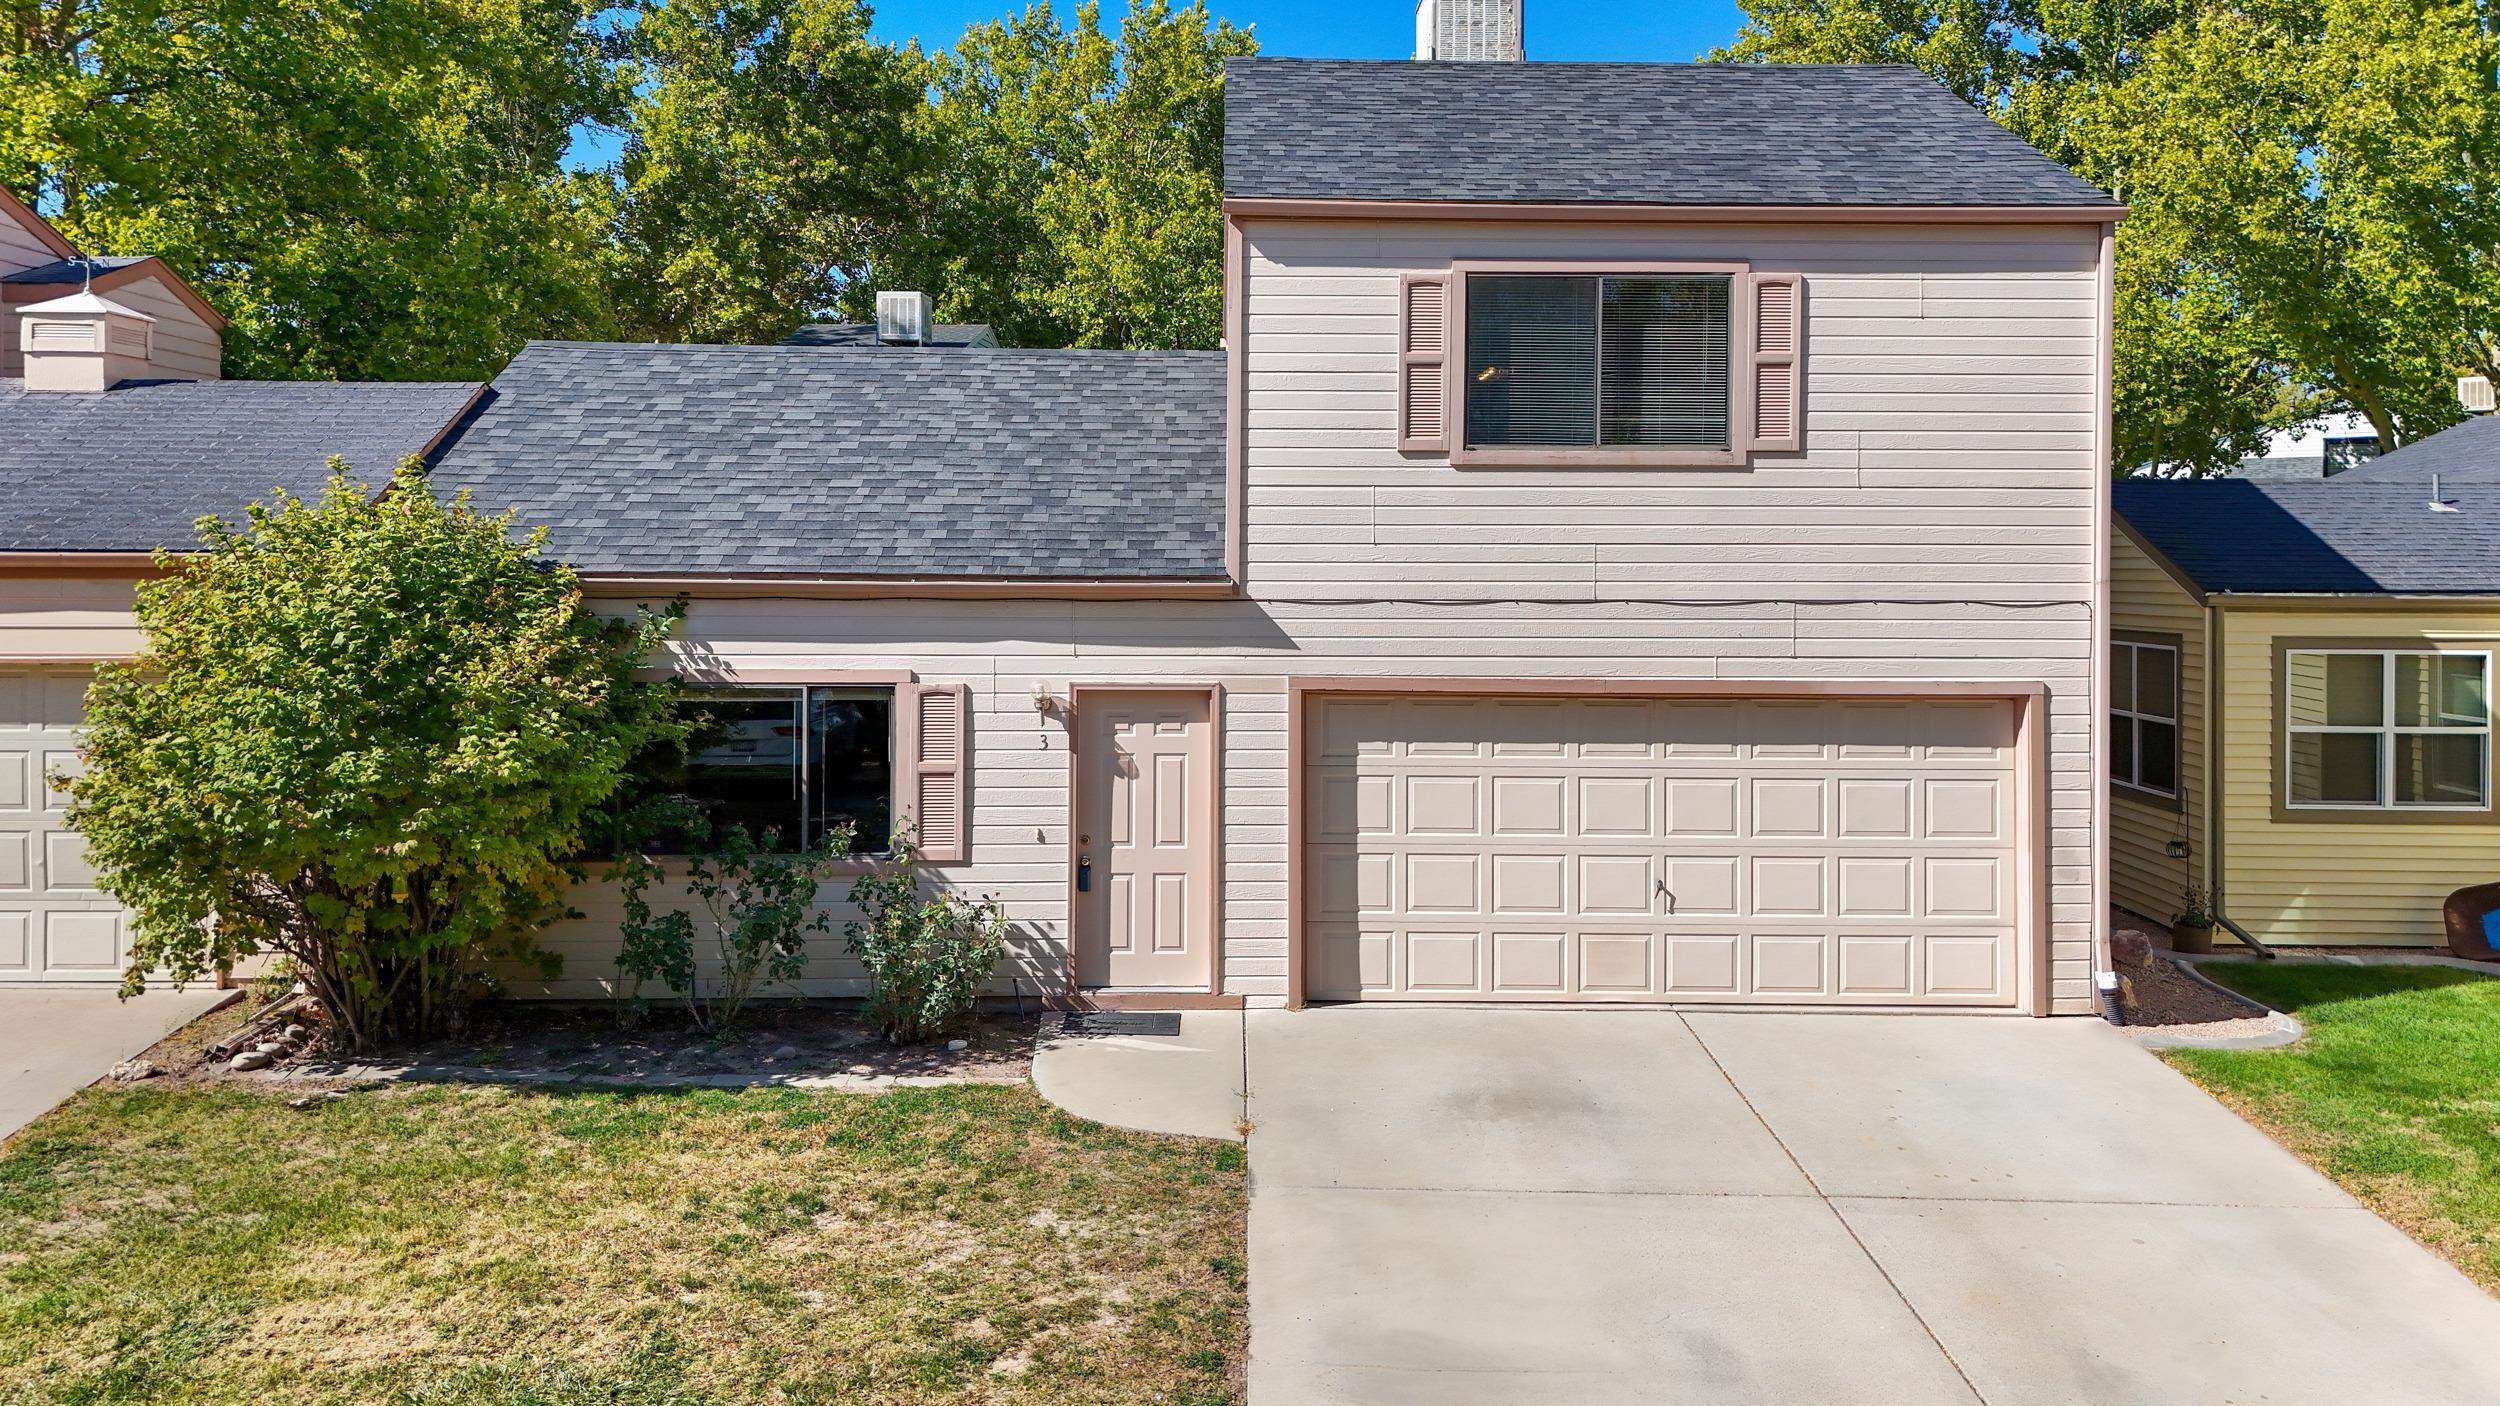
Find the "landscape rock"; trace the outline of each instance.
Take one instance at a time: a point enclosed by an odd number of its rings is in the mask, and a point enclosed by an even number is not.
[[[253,1046],[256,1052],[274,1057],[290,1053],[290,1046],[284,1041],[264,1041]]]
[[[2121,929],[2112,932],[2110,942],[2113,961],[2120,966],[2142,966],[2151,960],[2154,948],[2150,935],[2140,931]]]
[[[162,1075],[165,1071],[153,1062],[138,1057],[117,1063],[107,1074],[111,1080],[123,1082],[135,1082]]]
[[[959,1052],[968,1048],[968,1041],[963,1039],[954,1039],[947,1042],[945,1048],[950,1052]]]
[[[274,1062],[274,1056],[263,1049],[256,1048],[236,1055],[229,1062],[229,1069],[238,1072],[247,1072],[264,1069]]]
[[[796,1046],[784,1043],[775,1047],[769,1052],[769,1058],[776,1060],[784,1060],[798,1057],[801,1052]]]
[[[285,1042],[300,1044],[309,1038],[309,1030],[299,1023],[288,1023],[278,1037]]]

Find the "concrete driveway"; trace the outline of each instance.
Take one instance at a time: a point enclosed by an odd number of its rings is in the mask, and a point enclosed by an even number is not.
[[[2095,1022],[1867,1016],[1347,1008],[1251,1014],[1245,1044],[1251,1141],[1252,1406],[1340,1403],[2066,1403],[2440,1403],[2500,1401],[2500,1304],[2115,1032]]]
[[[49,988],[0,988],[0,1138],[8,1137],[108,1071],[236,993],[197,987],[184,991],[151,990],[124,1003],[110,987],[53,987]]]

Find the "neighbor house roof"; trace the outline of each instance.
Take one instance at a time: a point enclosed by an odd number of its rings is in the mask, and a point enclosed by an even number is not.
[[[882,342],[879,338],[875,324],[854,322],[811,322],[803,324],[782,340],[782,345],[833,347],[887,347],[912,345]],[[992,328],[986,324],[937,324],[930,341],[918,345],[934,348],[996,348],[998,343]]]
[[[1239,59],[1227,63],[1224,169],[1226,197],[1386,201],[1816,206],[2048,206],[2117,209],[2107,196],[1911,67],[1865,65],[1383,62]]]
[[[2417,482],[2355,483],[2357,470],[2327,482],[2267,483],[2233,479],[2121,481],[2114,486],[2114,505],[2127,527],[2209,593],[2500,594],[2500,480],[2462,486],[2443,494],[2453,513],[2431,509],[2427,479]]]
[[[2338,484],[2373,483],[2402,480],[2426,486],[2432,474],[2439,475],[2443,485],[2473,483],[2500,486],[2500,415],[2484,413],[2357,466],[2336,477]]]
[[[62,259],[49,263],[0,275],[0,284],[31,285],[53,285],[84,284],[92,278],[148,262],[151,256],[82,256]]]
[[[483,503],[553,529],[551,551],[576,567],[599,574],[1148,579],[1224,577],[1225,363],[1221,353],[999,350],[978,356],[908,356],[881,349],[557,343],[530,343],[496,380],[475,414],[437,453],[437,485],[474,488]]]
[[[371,383],[196,381],[131,382],[100,394],[26,391],[16,379],[0,381],[0,518],[0,551],[127,552],[192,546],[194,521],[210,513],[238,520],[243,506],[281,486],[301,496],[319,490],[334,454],[379,483],[400,460],[427,448],[481,389],[476,383]]]

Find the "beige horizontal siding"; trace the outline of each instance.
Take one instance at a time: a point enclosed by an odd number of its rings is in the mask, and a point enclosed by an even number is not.
[[[55,262],[60,257],[54,248],[40,239],[9,210],[0,209],[0,275]],[[18,304],[0,303],[0,378],[22,377],[23,367],[18,343],[19,329]]]
[[[220,376],[221,335],[210,327],[159,278],[151,276],[112,290],[108,297],[157,320],[151,329],[151,366],[161,374],[177,378],[216,379]]]
[[[970,862],[944,871],[948,884],[1007,900],[1016,932],[1011,977],[1032,988],[1063,970],[1068,945],[1068,739],[1063,721],[1032,709],[1035,684],[1220,682],[1224,685],[1223,980],[1227,990],[1270,1004],[1286,995],[1287,679],[1299,675],[2038,683],[2048,690],[2050,973],[2056,1010],[2089,1010],[2094,926],[2092,727],[2093,326],[2095,236],[2085,231],[1972,227],[1649,230],[1631,227],[1261,224],[1250,228],[1246,525],[1249,600],[1199,603],[697,600],[685,622],[684,645],[732,668],[912,668],[928,683],[968,685],[974,702]],[[1742,469],[1457,471],[1395,450],[1395,300],[1399,273],[1469,256],[1670,258],[1737,253],[1807,276],[1807,452]],[[555,994],[604,991],[614,944],[614,896],[593,888],[548,940],[568,960]],[[803,989],[834,995],[858,990],[838,936],[819,943]],[[0,640],[37,631],[0,608]]]
[[[1314,669],[1581,673],[1672,678],[1993,679],[2043,682],[2051,689],[2053,968],[2062,1010],[2088,1001],[2091,941],[2090,608],[2096,470],[2095,234],[2081,229],[1957,227],[1675,227],[1256,221],[1247,225],[1247,562],[1251,588]],[[1395,449],[1399,276],[1465,259],[1677,260],[1737,257],[1805,275],[1806,452],[1733,468],[1646,470],[1465,469]],[[1324,605],[1372,603],[1349,627]]]
[[[2223,867],[2225,903],[2231,916],[2266,943],[2443,946],[2441,902],[2454,889],[2500,877],[2500,811],[2471,823],[2402,818],[2359,822],[2278,821],[2273,815],[2274,764],[2281,713],[2275,654],[2279,640],[2336,640],[2371,648],[2403,641],[2500,648],[2500,605],[2391,611],[2365,601],[2339,608],[2283,610],[2231,605],[2224,608]]]
[[[2123,533],[2113,533],[2112,628],[2175,637],[2179,644],[2180,806],[2172,809],[2122,787],[2111,786],[2110,877],[2112,899],[2120,906],[2157,920],[2168,920],[2183,908],[2187,884],[2205,882],[2206,706],[2207,670],[2204,608]],[[2190,847],[2187,858],[2171,857],[2166,847],[2181,840]]]

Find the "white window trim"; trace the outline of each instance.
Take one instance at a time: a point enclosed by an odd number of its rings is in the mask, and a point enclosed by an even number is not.
[[[2180,774],[2183,750],[2179,716],[2182,688],[2180,672],[2181,649],[2174,645],[2129,639],[2111,640],[2112,652],[2122,649],[2135,651],[2138,656],[2128,675],[2130,681],[2140,683],[2141,652],[2158,651],[2171,655],[2171,713],[2167,716],[2139,712],[2132,697],[2123,708],[2113,700],[2111,714],[2126,719],[2134,734],[2134,745],[2131,751],[2137,776],[2142,775],[2143,741],[2142,723],[2148,720],[2168,725],[2172,731],[2172,771],[2175,778]],[[2175,787],[2167,790],[2143,784],[2133,777],[2117,777],[2113,770],[2112,783],[2124,789],[2168,801],[2180,800],[2180,791]]]
[[[1458,260],[1452,264],[1445,335],[1448,451],[1453,466],[1527,468],[1736,466],[1746,464],[1745,432],[1753,417],[1752,377],[1746,351],[1754,345],[1753,300],[1749,295],[1751,263],[1743,260],[1651,261],[1600,259],[1596,260]],[[1729,443],[1723,448],[1680,446],[1471,446],[1467,441],[1467,287],[1470,274],[1620,277],[1663,276],[1725,276],[1730,280],[1729,377]]]
[[[2283,721],[2283,805],[2288,810],[2313,812],[2422,813],[2483,813],[2492,810],[2492,724],[2490,716],[2492,653],[2485,650],[2466,650],[2303,647],[2286,649],[2277,699]],[[2292,723],[2289,693],[2293,661],[2302,656],[2377,656],[2381,661],[2382,683],[2381,724],[2372,726]],[[2407,656],[2430,658],[2471,657],[2481,660],[2486,708],[2480,725],[2399,725],[2395,721],[2395,659]],[[2476,736],[2483,738],[2482,800],[2474,804],[2395,802],[2394,739],[2403,735]],[[2371,803],[2340,801],[2300,801],[2293,798],[2292,739],[2300,735],[2377,735],[2379,799]]]

